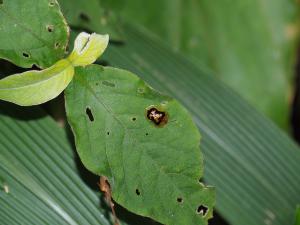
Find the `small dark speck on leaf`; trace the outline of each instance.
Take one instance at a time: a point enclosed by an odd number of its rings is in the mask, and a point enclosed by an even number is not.
[[[79,18],[84,21],[87,22],[91,21],[90,20],[89,16],[82,12],[79,14]]]
[[[183,199],[180,197],[178,197],[177,200],[178,203],[183,203]]]
[[[168,121],[168,117],[166,113],[158,110],[159,109],[157,109],[153,107],[147,110],[147,118],[151,121],[156,125],[160,126],[165,125]]]
[[[86,113],[90,121],[93,122],[94,121],[94,117],[90,108],[87,107],[86,109]]]
[[[55,44],[55,49],[59,48],[60,44],[61,43],[57,42]]]
[[[23,52],[22,54],[25,58],[29,58],[31,56],[27,53]]]
[[[150,134],[148,133],[144,134],[147,136]]]
[[[52,0],[49,1],[49,6],[52,7],[55,5],[55,2]]]
[[[141,194],[139,190],[140,189],[136,189],[136,194],[139,196]]]
[[[136,118],[134,117],[133,116],[132,121],[136,121]]]
[[[102,81],[102,84],[109,87],[115,87],[115,84],[107,81]]]
[[[107,132],[107,135],[110,135],[110,132]]]
[[[48,32],[53,32],[54,28],[54,26],[52,25],[47,25],[46,27]]]
[[[197,213],[202,215],[205,216],[207,214],[208,210],[208,208],[206,206],[202,205],[200,205],[197,209]]]

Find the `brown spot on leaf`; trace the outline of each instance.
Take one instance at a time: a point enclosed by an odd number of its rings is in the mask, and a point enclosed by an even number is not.
[[[205,205],[200,205],[197,209],[197,213],[203,215],[201,216],[205,216],[206,215],[208,211],[208,207],[204,206]]]
[[[153,107],[147,110],[147,118],[151,121],[156,125],[158,126],[162,126],[166,124],[168,121],[168,116],[166,112],[161,111],[160,112],[157,108]]]

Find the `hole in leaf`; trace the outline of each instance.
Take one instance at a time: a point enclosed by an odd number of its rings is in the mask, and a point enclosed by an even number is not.
[[[94,121],[94,117],[90,108],[86,108],[86,113],[90,121],[93,122]]]
[[[54,28],[54,26],[52,25],[47,25],[46,27],[48,32],[51,32],[49,33],[53,32]]]
[[[183,203],[183,198],[179,197],[177,199],[178,204],[179,203]]]
[[[55,5],[55,2],[52,0],[49,1],[49,6],[52,7]]]
[[[202,215],[205,216],[206,215],[208,211],[208,207],[204,206],[205,205],[200,205],[197,209],[197,213]]]
[[[147,118],[151,121],[156,125],[160,126],[165,125],[168,121],[168,117],[166,113],[158,110],[159,109],[157,109],[153,107],[147,110]]]
[[[140,189],[136,189],[136,191],[135,191],[138,196],[141,194],[139,190]]]
[[[82,12],[79,14],[79,18],[84,21],[87,22],[91,21],[90,20],[89,16]]]
[[[25,58],[29,58],[30,56],[28,53],[24,52],[22,54]]]
[[[60,47],[60,43],[58,42],[56,42],[55,45],[55,49],[59,48]]]

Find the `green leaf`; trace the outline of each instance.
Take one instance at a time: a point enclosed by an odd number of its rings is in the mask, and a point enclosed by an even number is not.
[[[86,0],[77,0],[75,5],[73,0],[59,0],[60,5],[62,9],[63,13],[67,20],[69,24],[75,28],[84,28],[84,30],[91,31],[99,33],[109,33],[111,39],[116,40],[122,40],[122,32],[121,28],[119,24],[119,20],[115,13],[103,6],[102,2],[98,0],[88,0],[88,4]]]
[[[69,60],[74,67],[79,66],[86,66],[95,62],[103,53],[107,47],[109,40],[109,36],[107,35],[99,35],[94,33],[90,35],[84,32],[83,32],[78,35],[78,36],[75,41],[74,49],[73,51],[67,59]]]
[[[188,112],[175,100],[160,94],[152,89],[134,74],[126,71],[113,68],[104,68],[97,65],[76,69],[76,76],[66,91],[66,107],[68,119],[75,135],[76,146],[83,164],[93,173],[107,177],[111,187],[114,200],[133,212],[145,216],[150,217],[164,224],[174,225],[199,224],[207,224],[207,220],[212,217],[212,209],[214,202],[214,189],[205,187],[198,181],[202,176],[202,157],[199,147],[200,135]]]
[[[0,99],[24,106],[37,105],[48,101],[58,96],[66,87],[72,79],[74,74],[74,68],[68,61],[64,59],[59,61],[51,67],[42,71],[30,71],[15,75],[6,77],[0,81]]]
[[[300,6],[295,0],[226,0],[219,2],[208,0],[154,0],[150,1],[130,0],[123,0],[119,11],[121,15],[132,22],[141,24],[156,34],[175,49],[187,55],[199,65],[206,65],[218,77],[237,91],[258,109],[282,127],[288,127],[290,101],[292,92],[291,81],[293,77],[297,51],[297,44],[299,40],[299,18]],[[120,2],[112,0],[100,0],[106,2],[106,6]]]
[[[113,66],[117,66],[131,71],[137,74],[156,88],[174,97],[184,104],[192,114],[202,136],[201,148],[203,151],[205,168],[204,181],[217,187],[217,193],[216,210],[232,225],[239,225],[243,224],[252,225],[271,223],[275,225],[288,225],[293,224],[296,205],[300,202],[299,184],[300,180],[300,149],[289,137],[282,132],[271,122],[259,113],[232,90],[212,76],[201,70],[183,56],[172,51],[158,39],[144,30],[131,25],[127,25],[123,28],[126,42],[122,45],[110,45],[103,58]]]
[[[30,71],[6,77],[0,81],[0,99],[24,106],[37,105],[48,101],[56,97],[65,89],[72,79],[74,74],[74,66],[85,66],[94,62],[105,50],[108,44],[108,35],[88,34],[83,32],[78,35],[75,41],[74,49],[68,58],[59,61],[49,68],[41,71]]]
[[[77,159],[71,146],[65,131],[56,124],[50,117],[45,115],[39,108],[23,108],[10,104],[6,104],[0,103],[0,181],[0,225],[35,225],[48,224],[71,225],[85,224],[94,225],[111,225],[110,219],[105,216],[108,212],[100,207],[99,201],[99,197],[86,183],[87,173]],[[92,188],[97,188],[96,179],[92,183]]]
[[[295,225],[300,225],[300,205],[298,205],[296,209],[296,216]]]
[[[63,16],[56,0],[39,0],[38,2],[34,0],[3,0],[0,4],[0,58],[6,59],[21,67],[30,68],[33,64],[41,68],[45,68],[52,65],[64,56],[68,41],[69,29]]]

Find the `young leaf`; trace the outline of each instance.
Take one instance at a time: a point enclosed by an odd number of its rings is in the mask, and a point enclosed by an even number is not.
[[[30,71],[6,77],[0,81],[0,99],[14,103],[23,106],[37,105],[48,101],[58,96],[67,86],[72,79],[74,74],[74,66],[85,66],[94,62],[104,51],[108,44],[108,35],[88,34],[83,32],[79,34],[75,41],[74,50],[68,58],[59,61],[49,68],[41,71]]]
[[[84,32],[83,32],[78,35],[78,36],[75,41],[74,49],[73,51],[68,58],[68,59],[72,64],[74,66],[85,66],[94,63],[99,56],[104,52],[108,44],[109,38],[108,34],[104,35],[99,35],[94,33],[90,35]]]
[[[76,68],[76,75],[66,91],[66,107],[68,119],[74,133],[77,150],[84,165],[91,171],[96,174],[107,177],[112,190],[112,195],[115,201],[119,203],[131,211],[144,216],[150,217],[164,224],[173,225],[200,224],[207,224],[207,220],[212,217],[212,210],[214,203],[214,189],[202,185],[199,181],[203,174],[203,158],[199,147],[200,135],[189,114],[176,100],[162,95],[155,91],[139,78],[131,73],[123,70],[112,68],[104,68],[98,65],[91,65],[85,68]]]
[[[46,68],[52,65],[60,59],[64,57],[67,44],[68,44],[69,29],[56,0],[41,0],[37,1],[33,0],[1,0],[0,5],[0,58],[6,59],[19,66],[29,68],[34,64],[40,68]]]
[[[74,74],[74,69],[72,65],[66,60],[64,59],[59,61],[55,64],[49,68],[42,71],[30,71],[15,75],[6,77],[0,81],[0,99],[7,101],[12,102],[19,105],[26,106],[35,105],[43,103],[52,99],[58,96],[66,87],[72,79]]]

